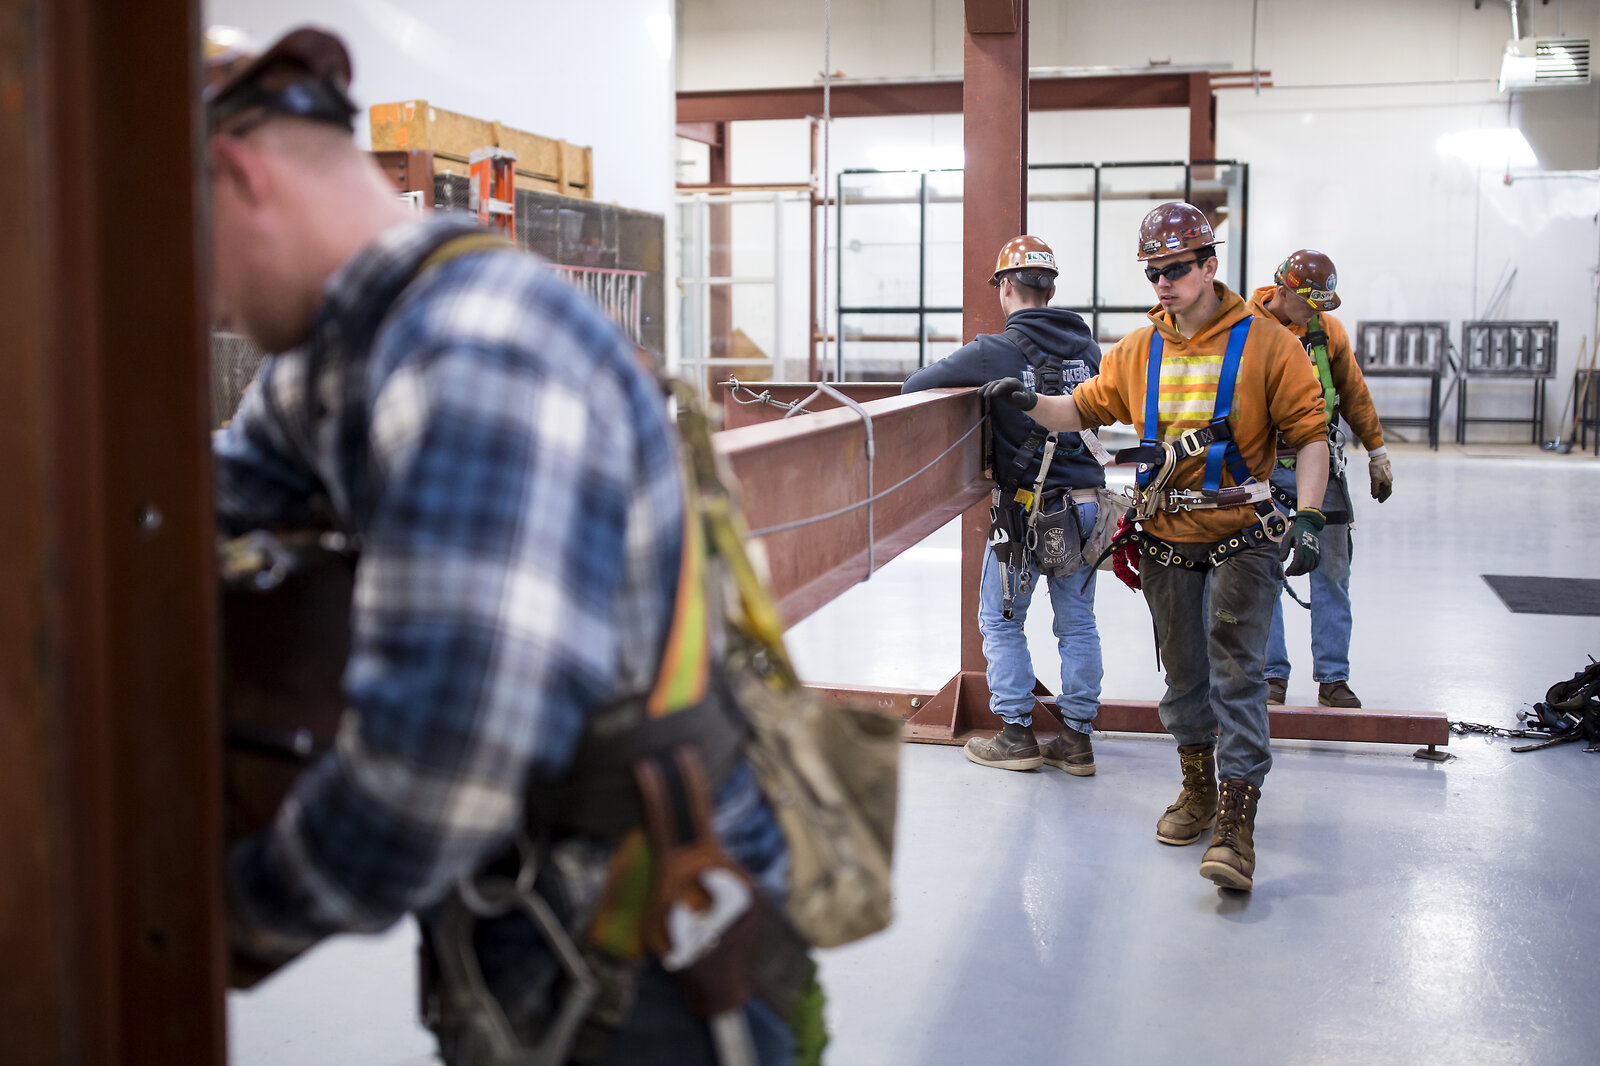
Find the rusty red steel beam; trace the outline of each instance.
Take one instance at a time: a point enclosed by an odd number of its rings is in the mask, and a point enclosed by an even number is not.
[[[0,809],[0,1058],[8,1066],[91,1063],[219,1065],[225,1061],[220,722],[216,707],[215,574],[207,429],[210,418],[201,280],[198,1],[57,0],[0,4],[0,211],[0,261],[15,265],[0,296],[6,339],[0,350],[0,492],[0,750],[7,760]]]
[[[964,7],[965,22],[968,33],[976,35],[991,34],[1011,34],[1017,31],[1020,18],[1025,17],[1018,0],[965,0]]]
[[[979,401],[973,389],[939,390],[872,401],[862,405],[872,422],[875,457],[872,462],[873,488],[880,496],[931,463],[930,467],[871,507],[874,570],[986,497],[990,486],[982,474],[983,431],[970,432],[980,423]],[[865,423],[855,411],[842,408],[719,432],[714,438],[718,451],[727,459],[742,488],[744,513],[752,532],[813,518],[859,503],[868,497]],[[841,515],[761,537],[774,591],[785,619],[792,625],[867,577],[869,514],[865,506]]]
[[[1186,72],[1066,76],[1039,76],[1028,79],[1031,111],[1189,107],[1191,103],[1191,76]],[[677,94],[677,120],[679,124],[730,121],[801,119],[822,114],[822,90],[819,85],[760,89],[683,91]],[[831,88],[830,112],[834,118],[954,114],[963,113],[963,81],[949,80],[834,84]]]
[[[1014,29],[1010,33],[978,34],[970,24],[964,27],[963,138],[966,166],[966,188],[984,190],[983,196],[969,198],[963,210],[963,341],[972,342],[979,333],[999,333],[1005,328],[1006,316],[990,283],[997,252],[1008,240],[1027,231],[1028,185],[1028,119],[1031,96],[1028,33],[1028,0],[1019,0]],[[983,556],[989,532],[989,510],[980,501],[962,516],[962,534],[960,675],[982,675],[986,665],[977,624]]]
[[[908,723],[906,737],[913,742],[960,745],[973,736],[992,735],[1004,723],[988,711],[988,690],[978,679],[953,690],[956,680],[939,690],[910,690],[826,684],[809,686],[826,698],[839,702],[868,705],[899,716]],[[1268,709],[1272,739],[1447,746],[1451,733],[1444,713],[1359,708],[1273,706]],[[1155,701],[1102,701],[1095,723],[1097,731],[1164,734]],[[1051,707],[1041,703],[1034,707],[1035,727],[1042,736],[1059,732],[1060,724]]]
[[[722,127],[716,122],[680,122],[676,123],[676,136],[715,147],[721,145]]]
[[[731,429],[785,419],[786,410],[771,403],[751,399],[748,393],[736,393],[730,383],[724,382],[718,385],[722,395],[723,429]],[[792,404],[806,401],[804,412],[819,412],[844,406],[836,398],[825,393],[817,394],[817,385],[809,383],[740,382],[741,390],[747,389],[759,396],[764,394],[777,403]],[[901,382],[831,382],[831,386],[856,401],[862,404],[901,395]],[[800,413],[792,417],[803,418],[806,414]]]

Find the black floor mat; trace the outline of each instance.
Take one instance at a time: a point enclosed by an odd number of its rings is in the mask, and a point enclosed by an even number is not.
[[[1600,579],[1531,577],[1485,574],[1483,578],[1511,612],[1571,616],[1600,616]]]

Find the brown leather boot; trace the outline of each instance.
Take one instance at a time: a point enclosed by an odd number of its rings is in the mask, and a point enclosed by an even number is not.
[[[1346,680],[1319,683],[1319,705],[1340,708],[1359,708],[1363,705],[1351,688]]]
[[[1260,793],[1259,789],[1242,780],[1231,780],[1220,783],[1220,809],[1211,845],[1204,854],[1200,868],[1201,875],[1226,888],[1244,891],[1251,890],[1255,861],[1253,842],[1253,829]]]
[[[1270,677],[1266,678],[1268,686],[1267,704],[1272,705],[1283,705],[1286,699],[1287,679],[1283,678]]]
[[[964,751],[967,758],[977,764],[1015,771],[1025,771],[1039,768],[1043,761],[1032,727],[1014,723],[1005,723],[1003,729],[991,738],[973,737],[966,742]]]
[[[1158,823],[1156,836],[1158,841],[1171,845],[1186,845],[1197,841],[1216,816],[1218,801],[1218,788],[1215,775],[1214,746],[1210,744],[1179,745],[1178,751],[1183,772],[1183,787],[1177,800],[1168,807]]]
[[[1065,725],[1058,736],[1042,746],[1041,753],[1044,763],[1061,769],[1074,776],[1091,776],[1095,774],[1095,767],[1091,736]]]

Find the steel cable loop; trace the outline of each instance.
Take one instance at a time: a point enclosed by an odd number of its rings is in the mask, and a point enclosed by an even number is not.
[[[772,397],[770,390],[764,390],[758,394],[753,388],[740,382],[734,377],[730,377],[727,382],[731,397],[735,403],[747,406],[762,403],[787,411],[793,411],[797,405],[792,402],[786,402],[778,400]],[[747,394],[750,399],[742,399],[737,395],[741,392]]]
[[[867,461],[867,564],[866,580],[870,580],[875,568],[875,440],[871,417],[857,401],[825,382],[819,382],[811,394],[794,404],[784,416],[784,421],[802,411],[816,396],[829,395],[857,414],[863,422],[865,434],[865,454]]]
[[[980,419],[959,438],[926,465],[882,492],[833,511],[749,532],[748,536],[755,538],[767,536],[830,520],[848,514],[886,498],[929,470],[945,458],[986,424],[986,419]]]

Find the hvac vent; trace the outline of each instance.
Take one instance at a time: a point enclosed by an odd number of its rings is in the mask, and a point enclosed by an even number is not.
[[[1503,59],[1499,89],[1554,88],[1589,85],[1590,81],[1590,42],[1589,38],[1563,37],[1525,38],[1508,42]]]

